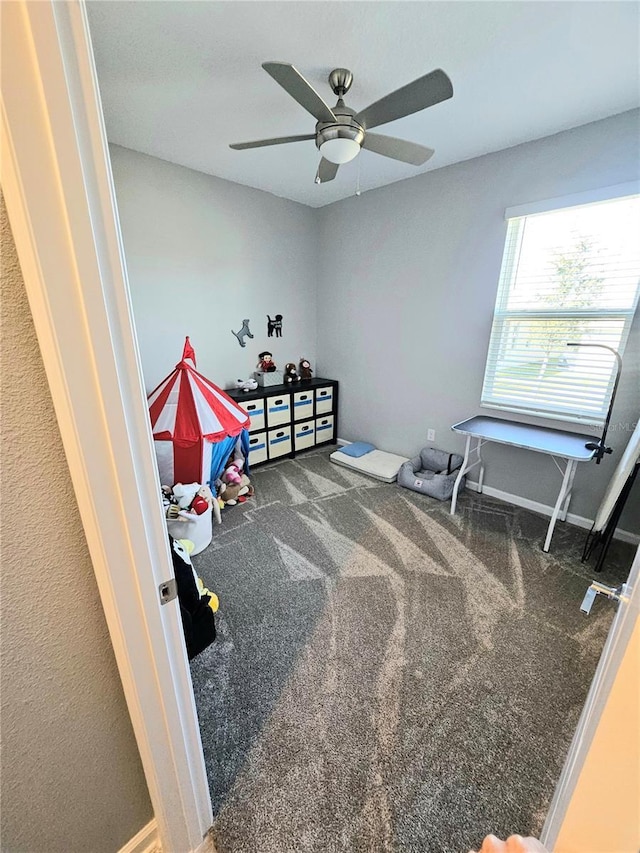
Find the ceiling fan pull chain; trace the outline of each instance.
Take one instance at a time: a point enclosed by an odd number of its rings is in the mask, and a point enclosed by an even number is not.
[[[361,177],[361,158],[358,158],[357,163],[357,169],[356,190],[355,194],[357,198],[361,196],[360,175]]]

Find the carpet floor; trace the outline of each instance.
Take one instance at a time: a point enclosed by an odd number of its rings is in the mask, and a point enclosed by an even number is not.
[[[255,470],[256,498],[226,512],[210,547],[193,559],[198,573],[220,597],[217,641],[190,664],[214,811],[217,853],[465,853],[487,834],[539,834],[614,613],[611,603],[597,599],[589,619],[578,610],[593,569],[579,562],[585,532],[559,523],[549,555],[540,550],[548,519],[470,491],[462,495],[456,517],[437,501],[330,464],[327,451],[319,450]],[[602,578],[607,583],[627,579],[633,548],[614,542]]]

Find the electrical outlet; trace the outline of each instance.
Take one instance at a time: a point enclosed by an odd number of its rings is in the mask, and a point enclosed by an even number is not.
[[[435,441],[435,430],[433,429],[428,429],[427,433],[427,437],[428,441]]]

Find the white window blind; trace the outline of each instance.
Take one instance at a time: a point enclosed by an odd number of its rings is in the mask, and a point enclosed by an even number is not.
[[[482,406],[596,425],[605,420],[615,377],[615,357],[606,350],[586,346],[597,342],[623,352],[638,300],[640,285],[640,195],[510,218],[509,221],[482,393]],[[579,343],[581,347],[567,347],[568,342]]]

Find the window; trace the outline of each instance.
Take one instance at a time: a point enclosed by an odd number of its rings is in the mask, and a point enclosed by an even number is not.
[[[600,343],[623,352],[638,300],[640,285],[640,195],[629,195],[586,203],[583,195],[547,203],[545,211],[538,205],[507,210],[508,228],[481,399],[483,406],[595,425],[604,423],[616,374],[616,357],[605,349],[587,346]],[[578,343],[580,347],[568,347],[567,343]]]

